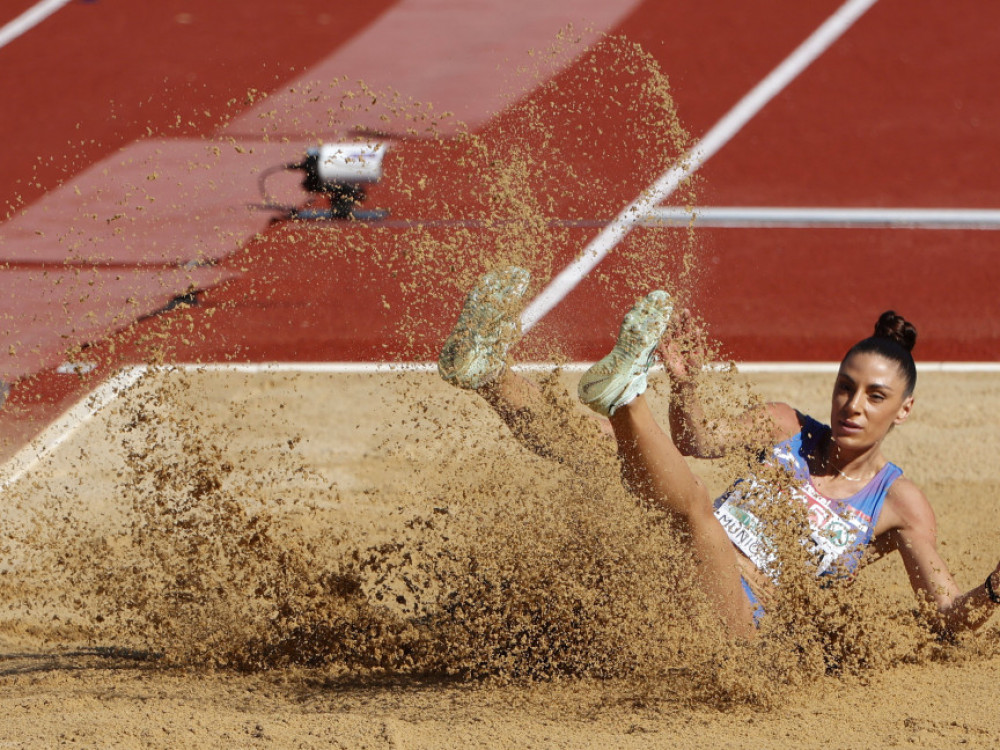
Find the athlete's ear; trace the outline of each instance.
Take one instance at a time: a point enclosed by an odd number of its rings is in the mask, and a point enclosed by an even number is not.
[[[896,425],[900,425],[906,421],[913,407],[915,398],[912,395],[905,398],[901,406],[893,423]]]

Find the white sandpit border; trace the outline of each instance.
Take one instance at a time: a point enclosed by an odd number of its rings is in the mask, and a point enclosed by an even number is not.
[[[88,422],[136,384],[150,368],[144,364],[124,368],[102,383],[65,412],[0,468],[0,491],[6,490],[35,468]],[[436,371],[436,364],[429,362],[264,362],[260,363],[217,363],[168,365],[162,369],[190,372],[227,372],[243,374],[294,373],[339,374],[389,374],[409,372],[431,373]],[[738,371],[746,373],[836,373],[839,362],[748,362],[734,364]],[[919,372],[968,373],[1000,373],[1000,362],[942,362],[920,362]],[[516,364],[514,369],[523,372],[545,372],[557,367],[554,362]],[[573,362],[560,365],[565,372],[583,372],[593,363],[587,362]],[[727,363],[708,364],[707,369],[722,369],[728,367]]]

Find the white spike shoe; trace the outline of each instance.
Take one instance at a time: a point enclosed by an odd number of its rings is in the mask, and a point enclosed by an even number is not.
[[[616,344],[609,354],[593,365],[581,378],[578,388],[579,397],[584,404],[603,416],[612,416],[616,410],[644,392],[647,387],[647,372],[653,363],[655,350],[669,322],[674,303],[666,292],[658,290],[650,293],[636,304],[626,315],[621,326]]]
[[[441,351],[437,369],[444,380],[463,389],[477,389],[495,380],[505,369],[508,350],[518,339],[520,332],[519,314],[522,306],[522,300],[530,281],[530,272],[523,268],[512,266],[485,273],[468,295],[457,322]]]

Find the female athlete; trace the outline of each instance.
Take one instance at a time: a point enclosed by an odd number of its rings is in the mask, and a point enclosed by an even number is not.
[[[962,594],[937,549],[935,515],[923,492],[882,454],[882,443],[891,430],[907,420],[913,406],[916,371],[910,351],[917,337],[913,326],[890,311],[881,317],[872,336],[855,344],[843,358],[833,388],[829,427],[782,403],[771,403],[728,424],[706,424],[694,385],[692,358],[665,337],[674,307],[667,293],[654,290],[626,314],[613,350],[584,374],[579,385],[580,400],[601,416],[601,429],[615,438],[624,483],[631,492],[665,510],[687,535],[697,566],[697,580],[733,635],[751,635],[765,608],[776,577],[775,549],[745,497],[759,491],[760,480],[752,477],[738,482],[714,504],[703,482],[691,471],[683,456],[714,458],[741,445],[753,424],[763,424],[771,450],[764,463],[788,471],[790,495],[805,503],[817,574],[853,573],[866,547],[880,556],[898,550],[915,593],[936,606],[942,629],[953,632],[976,629],[985,623],[1000,602],[1000,563],[980,585]],[[519,336],[518,313],[531,276],[524,268],[508,267],[485,274],[470,294],[438,361],[444,380],[482,395],[523,444],[539,453],[551,455],[532,426],[531,414],[542,398],[536,386],[507,368],[507,351]],[[644,396],[648,372],[658,349],[671,375],[670,435],[657,424]]]

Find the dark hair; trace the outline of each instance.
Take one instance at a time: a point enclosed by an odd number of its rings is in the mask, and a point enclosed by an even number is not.
[[[882,313],[876,324],[873,335],[856,343],[843,358],[844,362],[853,355],[861,353],[876,353],[896,363],[906,382],[905,396],[912,395],[917,379],[917,372],[911,352],[916,342],[917,335],[916,328],[904,318],[891,310]]]

